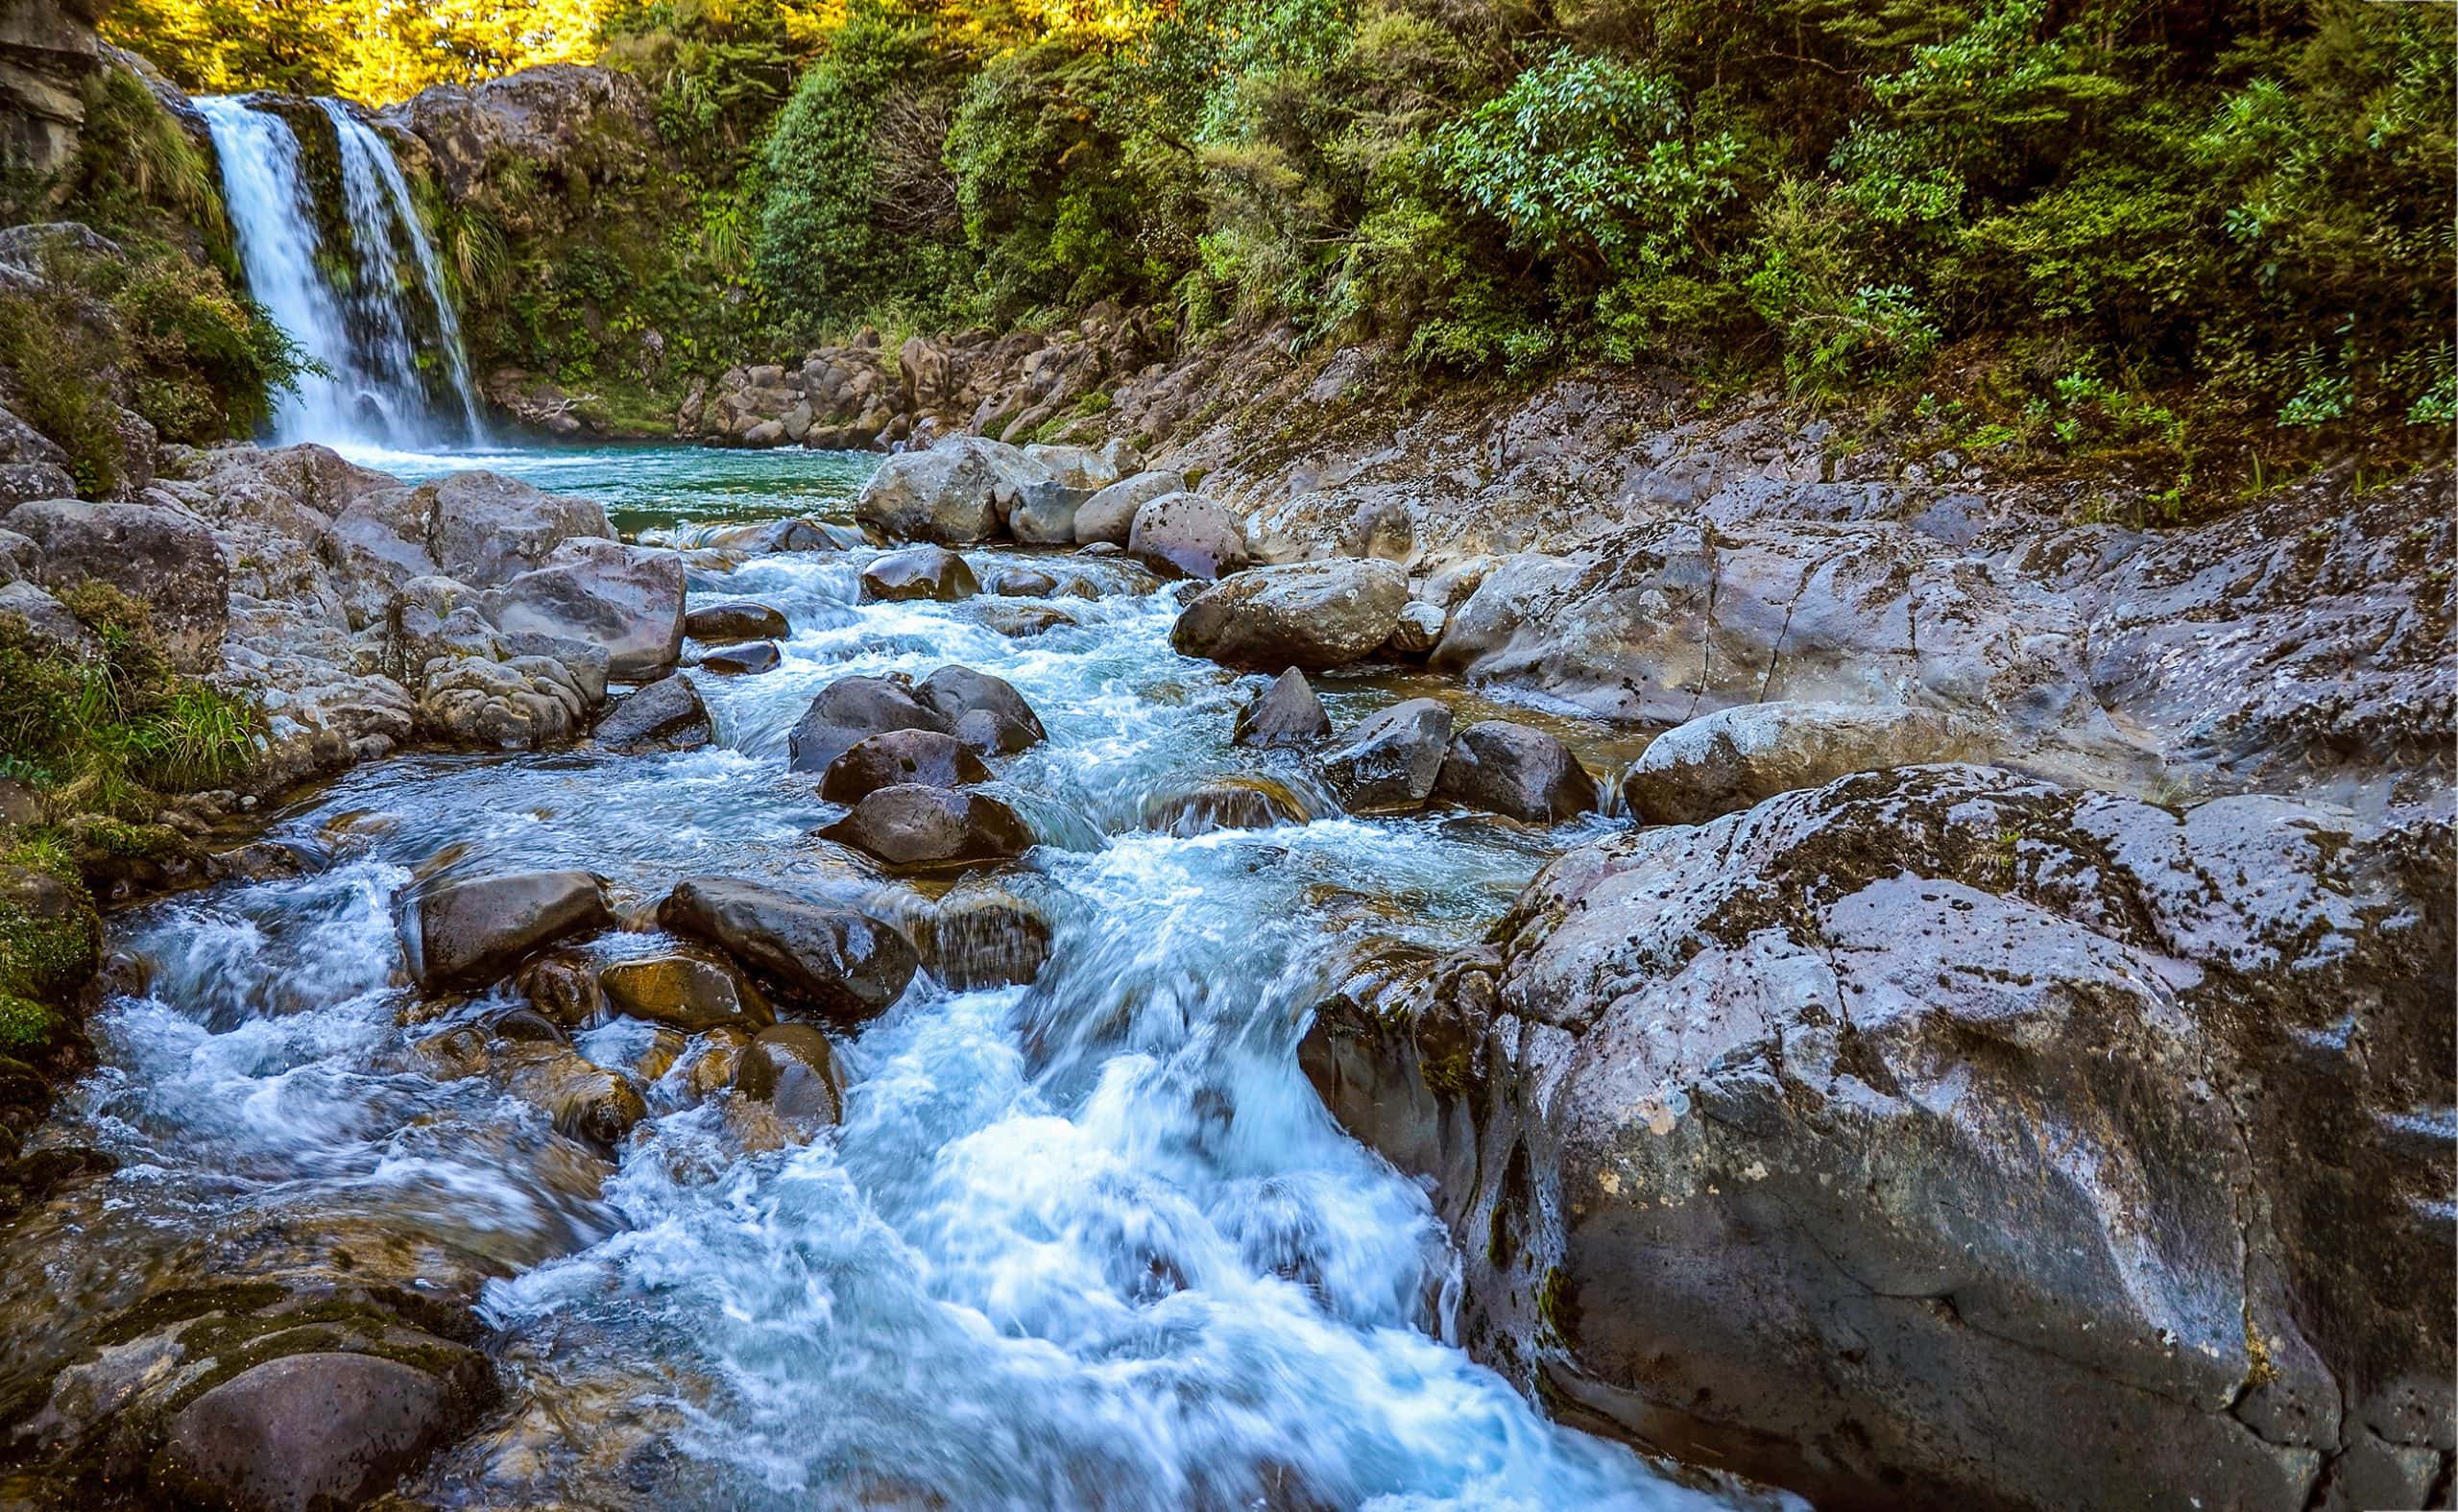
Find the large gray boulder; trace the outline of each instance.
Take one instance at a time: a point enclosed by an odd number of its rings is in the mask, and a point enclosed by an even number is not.
[[[601,506],[588,499],[546,492],[530,484],[501,474],[482,470],[454,473],[420,487],[407,508],[425,513],[428,546],[442,573],[477,588],[496,587],[545,564],[558,547],[572,540],[613,540],[614,534]]]
[[[933,672],[913,689],[917,700],[940,718],[943,728],[976,752],[1006,755],[1020,751],[1046,739],[1046,730],[1034,710],[1016,688],[1001,678],[952,663]]]
[[[583,871],[555,871],[506,875],[429,886],[411,895],[398,928],[411,979],[424,989],[483,985],[509,974],[525,958],[564,940],[603,930],[614,923],[600,879]]]
[[[592,737],[608,749],[630,753],[688,749],[706,743],[712,733],[705,704],[688,679],[677,672],[646,685],[619,700],[598,724]]]
[[[33,540],[40,552],[33,576],[42,587],[55,592],[85,580],[101,581],[145,603],[176,666],[193,672],[218,671],[229,610],[229,569],[213,532],[199,520],[176,509],[132,503],[94,503],[72,499],[49,499],[20,504],[4,516],[8,530]]]
[[[1496,720],[1474,723],[1457,732],[1444,758],[1431,797],[1534,824],[1561,822],[1596,809],[1600,794],[1596,781],[1562,739],[1519,723]]]
[[[1322,668],[1342,665],[1372,654],[1389,639],[1409,600],[1407,574],[1398,565],[1383,561],[1336,559],[1251,568],[1200,592],[1182,612],[1171,633],[1172,646],[1184,655],[1204,657],[1232,666]]]
[[[2452,1453],[2453,1268],[2450,828],[2443,816],[2365,817],[2272,796],[2220,799],[2185,812],[1951,764],[1856,775],[1700,825],[1626,831],[1555,860],[1482,947],[1378,986],[1362,976],[1324,1007],[1302,1057],[1337,1115],[1407,1171],[1430,1179],[1465,1267],[1462,1334],[1480,1354],[1588,1426],[1797,1491],[1819,1506],[1944,1508],[2425,1506],[2447,1478]]]
[[[1218,503],[1189,492],[1150,499],[1137,510],[1126,542],[1126,552],[1160,572],[1203,580],[1219,579],[1246,565],[1249,557],[1237,519]]]
[[[1020,505],[1069,496],[1048,468],[1013,445],[967,435],[890,457],[865,485],[855,502],[856,518],[895,540],[959,545],[989,540],[1000,534],[1010,513]]]
[[[922,729],[904,729],[871,735],[855,743],[825,769],[820,785],[820,796],[829,802],[851,804],[881,787],[914,783],[950,788],[989,780],[993,775],[977,755],[952,734]]]
[[[1124,547],[1128,541],[1137,514],[1146,502],[1187,491],[1186,475],[1175,470],[1154,469],[1138,473],[1104,487],[1086,499],[1072,513],[1072,540],[1078,544],[1107,543]]]
[[[825,772],[849,750],[868,737],[890,731],[916,730],[948,732],[947,720],[917,698],[912,685],[902,678],[856,676],[836,679],[817,694],[789,736],[789,768],[799,772]]]
[[[1900,706],[1857,706],[1813,702],[1780,701],[1738,706],[1694,719],[1655,737],[1621,780],[1624,799],[1632,815],[1643,822],[1691,824],[1747,807],[1780,792],[1818,786],[1853,772],[1969,758],[1981,751],[1977,732],[1936,711]]]
[[[1404,701],[1361,721],[1318,759],[1320,768],[1345,806],[1353,812],[1367,814],[1401,812],[1421,806],[1432,793],[1451,746],[1454,719],[1448,707],[1433,698]]]
[[[692,877],[680,882],[659,907],[657,920],[666,929],[714,945],[768,984],[778,1000],[845,1021],[858,1021],[882,1014],[904,991],[917,966],[917,956],[909,940],[895,928],[852,909],[825,906],[796,895],[756,883],[721,877]]]
[[[684,633],[686,583],[683,565],[675,554],[593,540],[573,540],[554,548],[540,568],[520,574],[482,595],[483,613],[506,636],[534,635],[596,646],[606,653],[612,678],[638,682],[671,670],[679,659]]]
[[[817,831],[821,838],[858,849],[899,871],[934,869],[1011,858],[1028,851],[1035,839],[1029,828],[1005,802],[986,794],[920,783],[903,783],[876,789],[859,800],[846,816]]]

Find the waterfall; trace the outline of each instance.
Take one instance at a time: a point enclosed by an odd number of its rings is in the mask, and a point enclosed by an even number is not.
[[[273,439],[369,448],[423,449],[481,443],[483,430],[457,323],[437,254],[415,209],[405,179],[384,139],[336,100],[314,101],[338,163],[329,200],[320,200],[300,132],[273,102],[259,97],[210,97],[195,101],[208,122],[237,248],[251,294],[325,371],[304,374],[273,418]],[[431,350],[422,362],[421,336]]]

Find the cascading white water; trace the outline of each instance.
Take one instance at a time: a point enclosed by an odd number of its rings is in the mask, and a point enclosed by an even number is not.
[[[348,245],[328,249],[321,235],[315,187],[302,170],[301,141],[287,119],[248,97],[210,97],[195,102],[207,120],[220,166],[225,198],[251,294],[325,371],[305,374],[276,410],[273,439],[371,448],[420,448],[480,444],[484,438],[475,396],[439,259],[416,211],[399,166],[383,139],[337,100],[315,101],[334,134],[340,169],[340,206]],[[441,384],[430,381],[417,340],[422,323],[432,331]],[[405,265],[397,249],[404,242],[411,252]]]

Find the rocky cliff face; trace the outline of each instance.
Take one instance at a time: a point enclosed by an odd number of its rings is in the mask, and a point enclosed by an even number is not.
[[[75,151],[84,117],[83,86],[103,65],[103,49],[96,29],[101,8],[87,0],[10,0],[0,6],[0,163],[15,170],[46,175],[64,164]]]
[[[1488,947],[1450,960],[1366,969],[1320,1012],[1308,1067],[1336,1115],[1403,1166],[1433,1178],[1468,1266],[1469,1342],[1575,1421],[1802,1491],[1823,1507],[2422,1506],[2446,1490],[2450,1462],[2449,830],[2446,814],[2370,822],[2338,808],[2263,797],[2220,800],[2181,813],[1964,765],[1858,775],[1701,826],[1640,829],[1570,853],[1540,876]]]

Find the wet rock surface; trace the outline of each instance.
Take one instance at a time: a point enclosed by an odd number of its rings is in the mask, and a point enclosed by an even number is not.
[[[746,640],[778,639],[790,634],[785,614],[768,605],[740,599],[707,605],[689,611],[685,617],[685,632],[690,638],[712,644]]]
[[[895,928],[850,909],[824,906],[776,888],[737,879],[703,877],[682,881],[659,906],[658,920],[666,929],[713,944],[768,983],[781,1001],[842,1020],[855,1021],[878,1016],[903,993],[918,964],[911,943]]]
[[[912,729],[888,732],[860,740],[831,762],[822,776],[819,795],[830,802],[852,804],[881,787],[915,783],[950,789],[991,780],[993,774],[974,751],[951,735],[932,730]]]
[[[1288,667],[1254,699],[1240,710],[1233,724],[1233,739],[1241,745],[1267,748],[1308,746],[1332,733],[1332,724],[1314,692],[1299,668]]]
[[[1398,566],[1383,562],[1336,560],[1253,568],[1201,593],[1182,612],[1170,638],[1180,652],[1241,667],[1294,666],[1311,670],[1337,666],[1367,657],[1390,639],[1409,600],[1407,576]]]
[[[1351,811],[1369,814],[1405,811],[1422,805],[1434,790],[1451,745],[1455,718],[1447,706],[1434,699],[1413,699],[1395,705],[1358,723],[1316,759],[1324,775]]]
[[[2381,823],[2279,797],[2228,798],[2178,813],[1980,768],[1938,765],[1848,778],[1700,826],[1627,833],[1569,852],[1532,883],[1489,947],[1420,974],[1375,1009],[1327,1007],[1305,1059],[1334,1111],[1404,1167],[1431,1175],[1470,1264],[1471,1344],[1580,1422],[1795,1488],[1825,1506],[2113,1505],[2164,1497],[2301,1508],[2339,1472],[2448,1464],[2450,1322],[2450,1285],[2444,1135],[2428,1159],[2398,1133],[2449,1100],[2446,991],[2450,963],[2446,817]]]
[[[687,749],[707,742],[711,732],[706,708],[697,691],[687,679],[676,673],[650,684],[620,699],[597,725],[593,738],[609,749],[627,752]]]
[[[846,817],[820,829],[821,837],[862,851],[898,870],[913,870],[966,865],[1019,856],[1035,842],[1030,828],[1005,802],[984,793],[905,782],[877,789],[860,799]]]
[[[1432,798],[1532,823],[1558,823],[1598,807],[1598,784],[1563,741],[1539,730],[1504,721],[1479,721],[1456,732],[1431,792]]]
[[[866,601],[887,602],[923,599],[951,603],[971,597],[980,590],[976,574],[960,556],[942,547],[925,545],[881,555],[861,570],[862,594]]]
[[[414,895],[404,912],[400,930],[409,973],[422,988],[478,985],[505,976],[523,957],[563,940],[610,927],[614,922],[600,879],[583,871],[557,871],[487,877],[428,887]]]

